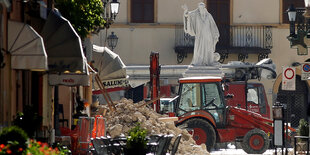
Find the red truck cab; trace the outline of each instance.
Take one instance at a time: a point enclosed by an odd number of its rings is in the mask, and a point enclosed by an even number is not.
[[[270,107],[268,103],[264,87],[261,83],[252,83],[241,81],[235,81],[231,82],[228,82],[225,84],[229,86],[225,90],[225,95],[229,94],[233,94],[233,96],[231,99],[227,99],[226,102],[228,106],[238,107],[243,109],[247,109],[248,110],[262,115],[263,117],[271,119],[270,112]],[[245,89],[247,86],[247,90]]]

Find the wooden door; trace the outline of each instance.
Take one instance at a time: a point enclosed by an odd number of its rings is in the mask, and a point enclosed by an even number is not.
[[[213,17],[218,27],[220,34],[219,42],[217,44],[217,50],[220,48],[226,48],[229,46],[230,38],[230,30],[229,32],[230,26],[230,0],[208,0],[207,3],[207,8],[209,12]]]

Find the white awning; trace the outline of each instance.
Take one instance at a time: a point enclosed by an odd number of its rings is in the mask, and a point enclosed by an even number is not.
[[[119,56],[106,47],[102,47],[94,45],[93,46],[93,55],[92,55],[94,63],[93,64],[94,68],[98,71],[99,77],[101,81],[105,85],[109,87],[107,88],[119,87],[123,87],[128,85],[128,83],[126,71],[126,67]],[[97,89],[98,87],[95,83],[95,88]]]
[[[58,73],[86,73],[87,63],[86,59],[83,52],[81,40],[69,21],[65,18],[60,15],[56,10],[52,10],[49,14],[46,22],[42,30],[41,34],[43,38],[48,57],[48,62],[49,72],[57,74]]]
[[[8,23],[8,51],[11,55],[11,67],[14,69],[18,69],[41,70],[46,70],[48,69],[47,60],[47,56],[44,45],[42,37],[29,25],[19,22],[9,20]]]
[[[80,38],[74,29],[69,21],[60,15],[60,13],[55,10],[51,10],[49,14],[46,22],[42,30],[41,34],[44,39],[46,50],[48,55],[49,77],[49,84],[52,85],[78,86],[89,86],[90,84],[89,74],[87,61],[84,55]]]

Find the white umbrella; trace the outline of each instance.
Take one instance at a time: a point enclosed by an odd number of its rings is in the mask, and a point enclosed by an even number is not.
[[[126,69],[125,70],[126,67],[119,56],[106,47],[102,47],[95,45],[93,45],[93,51],[92,55],[93,59],[93,65],[94,67],[97,71],[99,75],[100,80],[104,83],[106,87],[120,87],[125,86],[129,83],[125,82],[114,82],[110,80],[123,80],[127,78]],[[113,86],[108,86],[106,84],[106,83],[111,84],[112,82]],[[105,82],[105,81],[109,81],[110,82]]]

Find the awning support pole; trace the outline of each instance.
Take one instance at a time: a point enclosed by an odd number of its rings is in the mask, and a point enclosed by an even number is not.
[[[104,86],[100,81],[99,75],[97,73],[95,76],[95,79],[100,89],[100,90],[104,97],[109,107],[109,108],[112,112],[116,109],[115,105],[114,105],[112,100]]]

